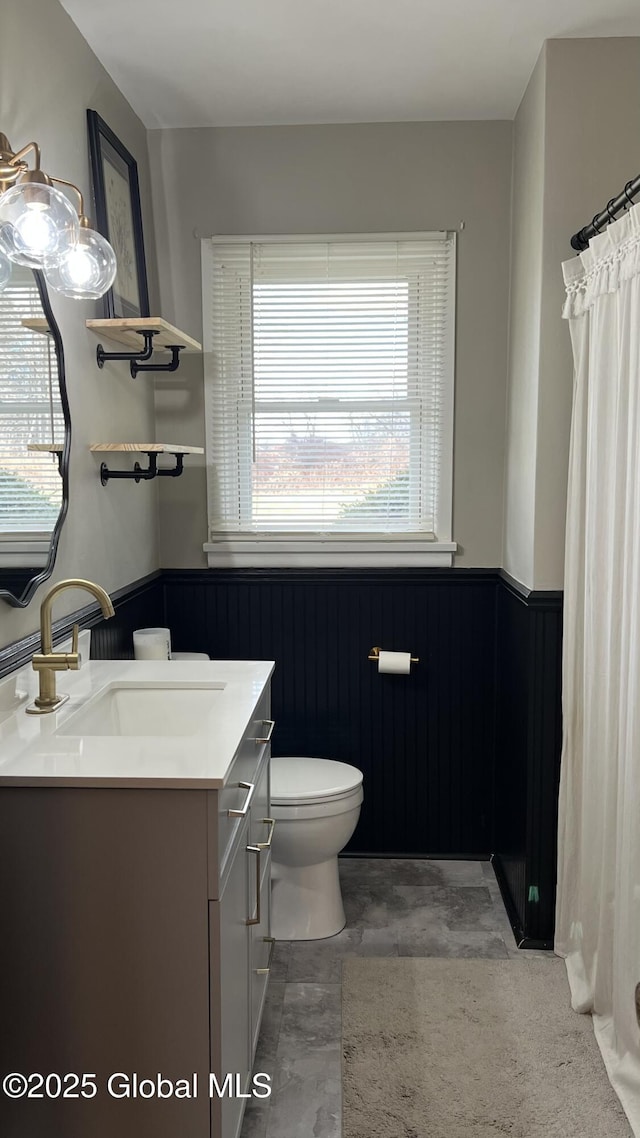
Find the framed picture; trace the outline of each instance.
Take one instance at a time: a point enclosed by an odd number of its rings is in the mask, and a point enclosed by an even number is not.
[[[105,295],[105,317],[110,318],[125,318],[146,317],[150,315],[137,165],[133,157],[97,112],[89,109],[87,113],[90,155],[96,212],[96,229],[111,242],[117,258],[117,272],[113,287]]]

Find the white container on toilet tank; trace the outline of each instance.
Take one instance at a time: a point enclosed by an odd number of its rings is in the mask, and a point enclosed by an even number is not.
[[[134,630],[133,635],[134,656],[135,660],[171,659],[171,636],[170,629],[157,627]]]

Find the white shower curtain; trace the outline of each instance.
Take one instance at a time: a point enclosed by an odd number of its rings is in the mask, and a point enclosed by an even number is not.
[[[592,1013],[595,1031],[609,1075],[636,1133],[640,1137],[640,1030],[636,1016],[635,990],[640,978],[640,206],[636,206],[592,241],[587,251],[563,265],[567,295],[564,315],[569,318],[575,366],[566,545],[563,686],[564,732],[559,817],[559,844],[556,952],[565,957],[575,1011]]]

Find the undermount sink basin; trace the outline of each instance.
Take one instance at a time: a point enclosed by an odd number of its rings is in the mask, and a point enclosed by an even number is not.
[[[226,687],[226,683],[212,683],[199,685],[147,683],[143,685],[122,682],[110,684],[97,696],[73,714],[55,733],[60,736],[183,736],[195,736],[210,731],[210,716],[219,695]]]

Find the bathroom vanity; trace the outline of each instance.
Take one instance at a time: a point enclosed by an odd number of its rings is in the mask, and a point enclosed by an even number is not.
[[[52,715],[26,716],[30,694],[9,680],[0,686],[0,867],[2,1020],[0,1074],[39,1075],[28,1084],[31,1097],[1,1099],[2,1131],[14,1138],[87,1138],[141,1138],[237,1138],[248,1094],[273,945],[270,936],[270,752],[269,685],[272,663],[95,661],[60,681],[70,700]]]

